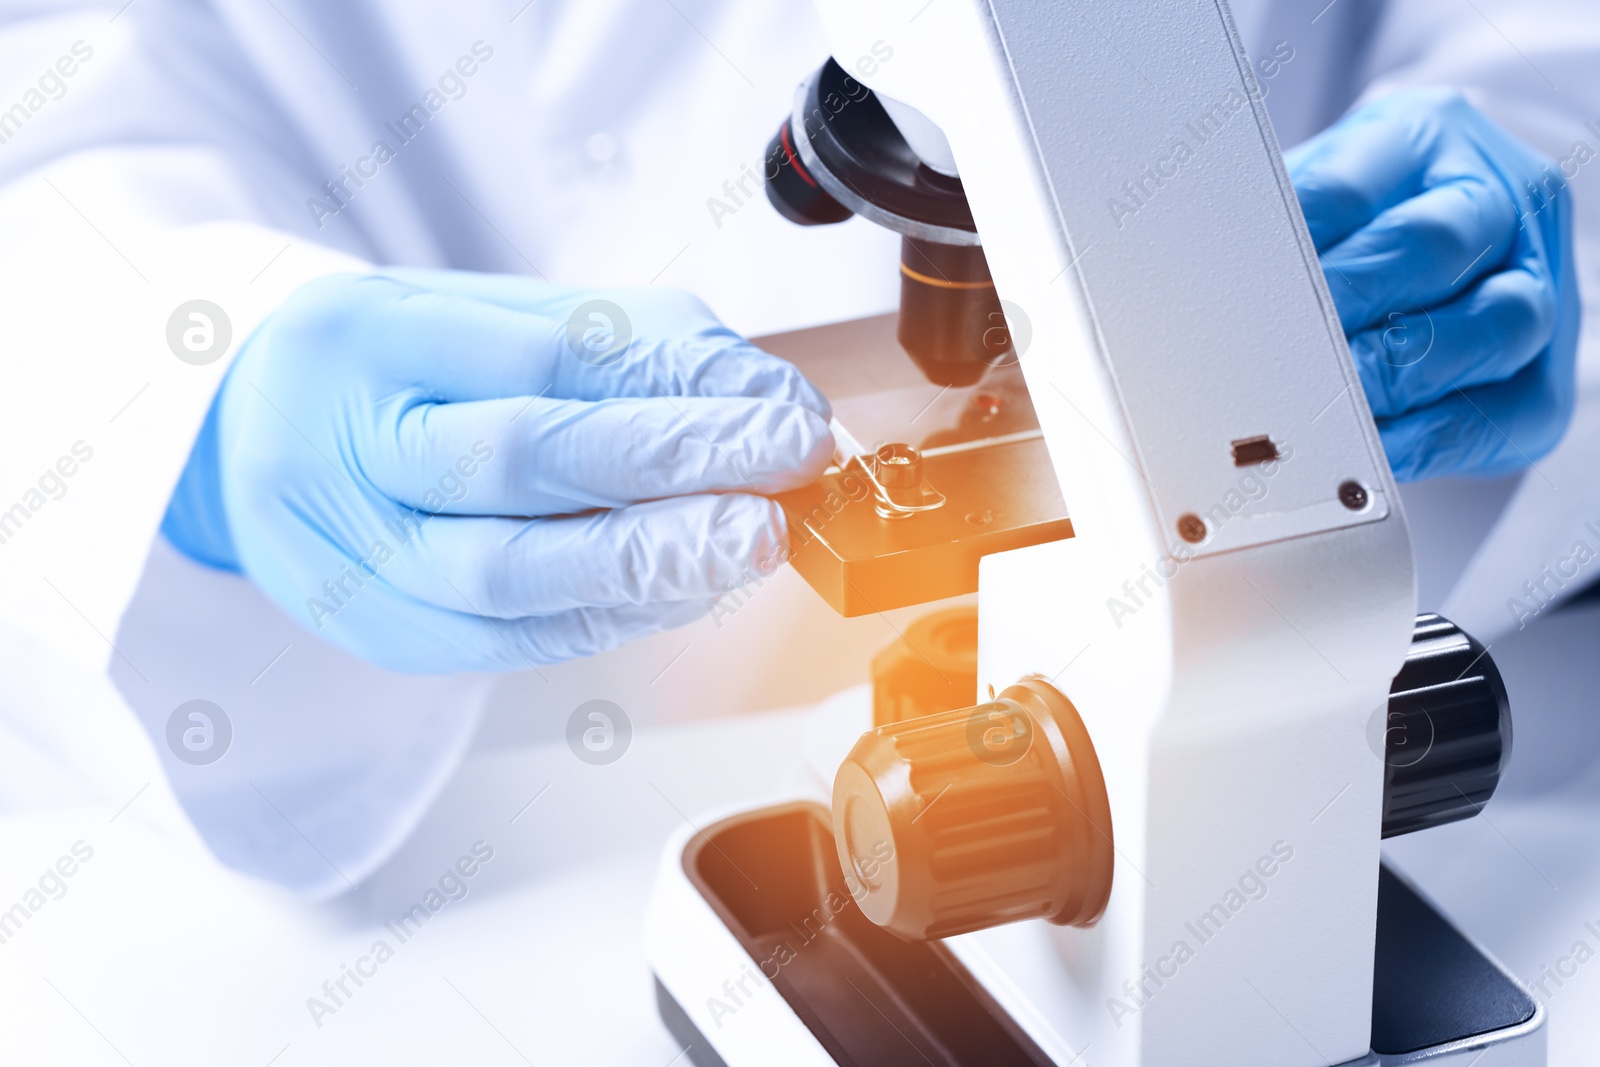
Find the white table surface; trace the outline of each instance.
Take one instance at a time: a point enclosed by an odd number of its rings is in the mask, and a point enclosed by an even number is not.
[[[801,781],[801,713],[764,713],[747,719],[642,730],[618,764],[582,765],[561,743],[473,753],[416,835],[376,877],[345,899],[310,907],[226,872],[190,843],[167,840],[137,818],[138,801],[120,816],[109,806],[36,813],[0,821],[0,906],[7,906],[80,838],[95,850],[55,899],[0,948],[0,1063],[99,1065],[434,1063],[668,1065],[680,1051],[658,1022],[639,927],[663,840],[687,816]],[[1390,853],[1468,929],[1527,980],[1583,939],[1600,949],[1584,922],[1600,922],[1600,775],[1583,774],[1552,795],[1505,796],[1478,819],[1391,843]],[[1600,1038],[1599,956],[1549,996],[1553,1065],[1589,1064]],[[495,848],[461,901],[449,903],[404,945],[384,929],[480,839]],[[396,948],[394,956],[319,1027],[305,1004],[380,937]]]
[[[53,899],[0,948],[0,1061],[8,1064],[273,1065],[378,1063],[581,1064],[666,1067],[680,1051],[658,1021],[639,928],[663,841],[687,814],[765,793],[800,773],[798,714],[768,713],[745,720],[640,731],[621,761],[601,768],[580,763],[563,744],[474,752],[413,838],[382,871],[353,894],[329,904],[310,907],[225,871],[191,843],[166,840],[137,819],[138,801],[119,817],[110,806],[37,813],[0,820],[0,908],[10,904],[79,839],[95,850]],[[481,839],[495,848],[460,901],[447,904],[403,945],[385,927],[435,884],[441,872]],[[335,1013],[315,1023],[306,1003],[380,937],[396,950]]]
[[[737,627],[686,631],[710,659],[698,665],[664,634],[658,658],[673,669],[664,683],[653,660],[636,689],[662,691],[681,673],[681,695],[656,701],[720,717],[668,726],[671,716],[638,717],[632,747],[618,763],[594,768],[577,760],[560,737],[561,717],[529,714],[530,697],[547,686],[589,695],[619,681],[613,657],[572,666],[572,674],[507,681],[485,721],[479,743],[402,850],[359,890],[330,904],[308,905],[225,870],[173,819],[174,805],[159,778],[139,770],[124,792],[101,803],[74,802],[66,780],[29,755],[10,760],[0,792],[29,802],[0,817],[0,913],[11,906],[79,839],[95,854],[0,950],[0,1064],[160,1065],[389,1063],[620,1064],[667,1067],[680,1052],[657,1018],[639,929],[662,843],[687,817],[803,784],[802,712],[726,715],[731,695],[714,665],[732,664],[740,692],[796,692],[831,675],[859,675],[869,654],[893,635],[883,620],[856,620],[827,639],[854,657],[799,651],[826,628],[805,618],[804,588],[780,581],[740,612]],[[1550,1009],[1551,1064],[1564,1067],[1593,1064],[1600,1037],[1600,606],[1555,613],[1493,647],[1512,696],[1517,738],[1512,769],[1494,802],[1477,819],[1391,842],[1387,852],[1468,931],[1528,982],[1583,943],[1594,955],[1540,995]],[[1426,492],[1406,500],[1421,550],[1423,606],[1438,604],[1478,534],[1451,509],[1431,520]],[[384,929],[480,839],[496,850],[459,902],[449,903],[403,946]],[[395,956],[318,1027],[306,1003],[383,936],[396,945]],[[127,713],[111,708],[83,721],[79,748],[98,736],[120,751],[140,741]],[[733,640],[781,652],[794,682],[781,681],[753,655],[734,655]]]

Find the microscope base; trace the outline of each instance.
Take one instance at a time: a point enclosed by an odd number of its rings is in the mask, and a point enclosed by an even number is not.
[[[943,944],[904,942],[864,919],[840,882],[825,810],[816,804],[794,803],[743,812],[718,822],[678,845],[680,863],[665,862],[655,916],[652,952],[659,1013],[693,1067],[737,1067],[758,1063],[913,1065],[1056,1064]],[[1519,984],[1395,872],[1384,866],[1380,878],[1371,1055],[1346,1067],[1450,1067],[1545,1067],[1545,1012]],[[686,950],[699,958],[684,967]],[[696,937],[702,926],[715,936]]]

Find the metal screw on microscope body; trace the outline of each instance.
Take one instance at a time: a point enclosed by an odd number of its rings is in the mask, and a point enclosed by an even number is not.
[[[1180,535],[1186,542],[1194,544],[1203,541],[1207,534],[1207,529],[1203,520],[1197,515],[1193,513],[1186,513],[1177,520],[1177,528]]]
[[[1369,495],[1367,489],[1358,482],[1348,479],[1339,486],[1338,495],[1342,505],[1352,511],[1360,511],[1365,509],[1369,502]]]

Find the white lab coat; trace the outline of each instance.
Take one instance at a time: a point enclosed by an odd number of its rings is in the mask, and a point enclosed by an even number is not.
[[[446,5],[413,0],[2,1],[0,13],[0,332],[8,373],[0,402],[0,516],[22,504],[0,549],[0,801],[11,810],[80,795],[131,804],[131,814],[188,833],[173,798],[223,861],[312,895],[335,894],[373,870],[413,826],[468,743],[487,692],[485,679],[404,678],[367,668],[296,627],[239,580],[194,568],[156,543],[160,516],[227,359],[200,368],[177,360],[165,343],[167,317],[182,302],[203,297],[223,307],[233,327],[232,353],[293,287],[320,273],[389,263],[518,272],[576,285],[664,284],[695,290],[736,329],[755,334],[884,311],[897,299],[896,239],[864,222],[806,231],[780,220],[750,179],[797,83],[827,50],[805,0],[458,0]],[[1281,143],[1292,144],[1324,127],[1360,98],[1406,84],[1455,84],[1531,144],[1559,159],[1600,137],[1600,25],[1584,0],[1236,0],[1235,17],[1261,71]],[[1584,331],[1584,402],[1569,440],[1523,483],[1445,610],[1488,637],[1513,623],[1504,602],[1568,550],[1600,508],[1600,405],[1593,404],[1597,353],[1593,326]],[[632,685],[639,705],[725,709],[807,695],[803,686],[761,689],[753,679],[825,676],[752,620],[738,638],[704,629],[686,647],[726,674],[714,687],[659,641],[609,657],[605,686]],[[234,720],[233,750],[208,768],[180,764],[165,749],[166,716],[194,696],[217,701]],[[580,699],[607,694],[593,670],[578,665],[541,671],[527,715],[561,722]],[[1592,323],[1600,290],[1600,222],[1589,164],[1575,174],[1582,283]],[[835,645],[872,646],[889,633],[856,627]],[[792,584],[772,604],[799,604]]]

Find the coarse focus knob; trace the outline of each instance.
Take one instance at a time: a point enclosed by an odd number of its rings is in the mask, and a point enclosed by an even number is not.
[[[838,771],[832,795],[835,838],[843,870],[866,889],[858,904],[872,921],[907,939],[939,938],[1037,916],[1062,925],[1088,925],[1100,916],[1109,898],[1113,865],[1112,827],[1103,776],[1092,743],[1072,703],[1044,679],[1030,676],[989,703],[882,726],[862,736]]]
[[[1381,728],[1385,765],[1382,837],[1388,838],[1474,816],[1492,798],[1512,749],[1512,729],[1508,696],[1502,679],[1484,647],[1453,624],[1434,613],[1416,618],[1411,648],[1405,664],[1393,682],[1384,716],[1374,719],[1374,732]]]
[[[873,726],[883,726],[961,706],[977,689],[977,649],[978,611],[975,604],[932,611],[913,620],[898,638],[874,656],[871,666],[873,693]]]

